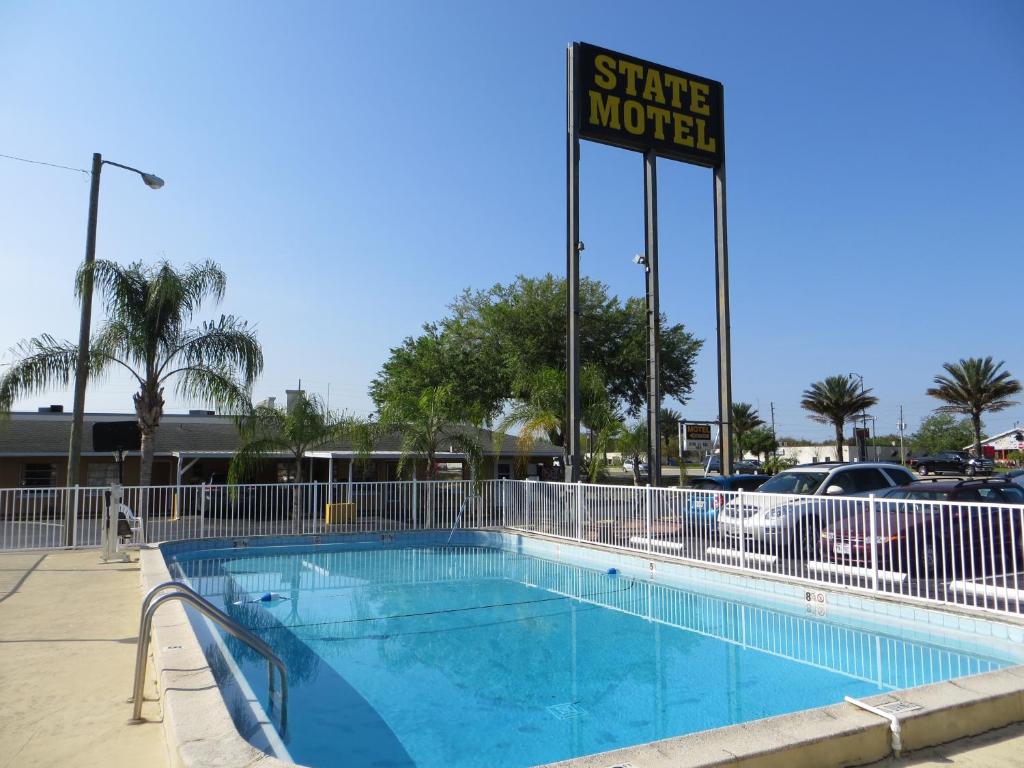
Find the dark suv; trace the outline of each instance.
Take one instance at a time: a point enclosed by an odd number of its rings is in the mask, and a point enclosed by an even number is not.
[[[923,476],[933,473],[949,472],[966,475],[972,477],[978,474],[991,474],[994,468],[994,462],[988,458],[977,459],[966,451],[944,451],[931,455],[907,459],[909,466]]]
[[[867,568],[871,561],[872,537],[876,548],[875,562],[880,570],[940,575],[950,572],[960,572],[973,576],[1020,568],[1021,522],[1024,489],[1009,480],[997,479],[917,481],[888,491],[876,504],[873,524],[866,507],[822,530],[822,551],[830,559]]]

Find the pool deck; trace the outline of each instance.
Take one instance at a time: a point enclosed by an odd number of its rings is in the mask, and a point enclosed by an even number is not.
[[[80,767],[101,766],[161,767],[171,765],[161,715],[150,673],[144,725],[126,725],[130,714],[129,693],[141,596],[138,564],[100,564],[98,550],[59,552],[0,553],[0,725],[0,768],[69,765]],[[951,765],[966,768],[1015,768],[1024,764],[1024,724],[1017,724],[975,737],[872,764],[871,768],[928,768]],[[637,768],[646,768],[647,763],[638,761]]]
[[[151,673],[143,713],[148,722],[137,726],[126,724],[131,715],[130,694],[141,599],[138,563],[99,563],[99,550],[0,553],[0,768],[24,768],[46,766],[161,768],[169,765],[159,707]]]

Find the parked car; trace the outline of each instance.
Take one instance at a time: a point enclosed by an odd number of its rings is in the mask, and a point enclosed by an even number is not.
[[[760,472],[761,468],[761,463],[756,460],[743,459],[734,461],[733,466],[733,472],[736,474],[754,474]],[[720,454],[714,454],[704,462],[704,466],[707,472],[714,472],[721,473],[721,458]]]
[[[632,459],[626,459],[623,463],[623,467],[624,471],[629,472],[633,472],[634,467]],[[639,463],[639,473],[645,473],[648,471],[649,467],[647,462],[641,460]]]
[[[834,462],[802,465],[778,473],[745,498],[741,509],[739,501],[727,503],[720,511],[717,524],[719,532],[731,542],[738,542],[741,536],[753,545],[796,553],[802,551],[812,554],[817,551],[820,529],[827,523],[847,514],[856,505],[848,498],[875,494],[913,482],[915,478],[907,469],[897,464],[868,462],[846,463]]]
[[[1021,542],[1021,507],[1024,503],[1024,491],[1011,480],[993,478],[973,480],[919,481],[888,491],[885,502],[876,504],[873,524],[866,508],[823,529],[821,534],[823,555],[834,561],[861,567],[871,567],[874,548],[874,564],[881,570],[937,575],[965,571],[971,575],[987,574],[1022,565],[1021,555],[1014,557],[1013,548]]]
[[[756,474],[760,472],[762,468],[761,462],[753,459],[745,459],[734,462],[733,469],[734,473],[739,474]]]
[[[1024,469],[1016,469],[1014,470],[1010,470],[1001,476],[1010,480],[1024,488]]]
[[[727,493],[741,491],[754,491],[766,481],[770,479],[768,475],[747,474],[727,476],[712,476],[691,479],[688,486],[691,491],[687,494],[686,511],[687,515],[693,517],[715,517],[719,509],[726,503]]]
[[[945,451],[922,457],[912,457],[908,459],[908,465],[922,476],[926,476],[930,473],[937,473],[948,472],[970,476],[981,474],[992,474],[994,467],[994,462],[987,458],[976,458],[966,451]]]

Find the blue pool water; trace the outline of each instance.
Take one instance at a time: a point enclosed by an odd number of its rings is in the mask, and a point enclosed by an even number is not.
[[[210,551],[178,555],[171,569],[269,643],[286,662],[290,678],[289,724],[283,740],[295,761],[310,766],[395,767],[530,766],[841,701],[844,695],[863,696],[1017,664],[967,639],[923,634],[810,615],[799,606],[770,607],[708,594],[704,588],[682,589],[490,547],[326,546]],[[261,702],[268,698],[265,661],[229,637],[226,644]],[[281,597],[268,602],[258,599],[269,592]]]

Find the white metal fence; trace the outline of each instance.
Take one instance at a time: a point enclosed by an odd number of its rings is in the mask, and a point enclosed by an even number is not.
[[[1024,505],[906,500],[865,497],[811,496],[503,480],[490,480],[475,486],[469,481],[420,481],[212,486],[124,487],[123,504],[144,521],[135,535],[150,541],[285,534],[407,530],[497,526],[758,573],[773,574],[806,583],[881,593],[930,602],[1021,613],[1024,594]],[[98,546],[107,488],[20,488],[0,490],[0,550]]]

